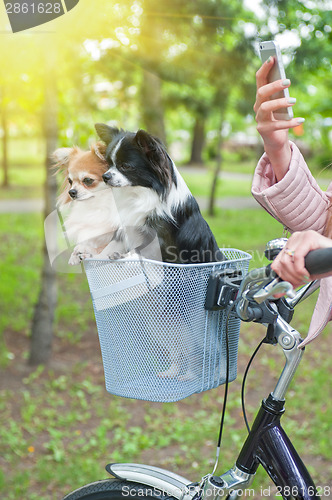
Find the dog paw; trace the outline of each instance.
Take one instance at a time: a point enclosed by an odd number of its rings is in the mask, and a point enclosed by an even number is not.
[[[129,252],[124,254],[119,252],[115,252],[107,256],[109,260],[136,260],[141,259],[141,256],[137,253],[134,251],[129,251]]]
[[[68,262],[70,266],[71,265],[77,265],[87,258],[89,258],[93,257],[93,254],[86,249],[78,246],[79,247],[75,247],[73,252]]]
[[[108,255],[109,260],[118,260],[124,258],[124,254],[122,254],[119,252],[114,252],[110,255]]]

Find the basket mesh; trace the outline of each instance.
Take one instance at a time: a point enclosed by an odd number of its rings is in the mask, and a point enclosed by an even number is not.
[[[227,311],[205,311],[204,306],[208,278],[211,272],[219,269],[234,268],[247,272],[250,258],[249,254],[238,250],[226,249],[224,253],[229,260],[220,263],[189,265],[175,265],[147,260],[110,261],[87,259],[84,264],[91,292],[101,348],[107,391],[113,394],[130,398],[164,402],[178,401],[192,394],[208,390],[224,383],[226,376],[226,349],[225,342]],[[237,354],[240,320],[230,315],[228,327],[230,362],[229,369],[229,380],[235,380],[237,373]]]

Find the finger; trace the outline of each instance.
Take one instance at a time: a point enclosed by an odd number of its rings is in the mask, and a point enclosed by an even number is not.
[[[305,119],[297,118],[290,120],[276,120],[273,118],[265,120],[261,120],[260,118],[256,118],[257,124],[258,122],[257,128],[258,132],[262,135],[268,134],[276,131],[283,130],[288,130],[295,127],[304,122]]]
[[[287,253],[287,250],[283,250],[274,261],[271,266],[279,276],[283,279],[292,283],[296,281],[301,280],[303,273],[299,275],[298,270],[295,266],[295,261],[294,256]],[[301,265],[297,264],[299,269],[301,268]],[[304,257],[303,259],[303,267],[304,265]]]
[[[304,256],[299,250],[295,259],[295,253],[292,255],[286,252],[291,250],[287,249],[281,252],[271,266],[273,269],[283,280],[288,281],[296,288],[305,282],[308,278],[309,274],[304,264]],[[296,252],[294,248],[291,249]]]
[[[265,117],[269,117],[270,120],[270,117],[271,113],[281,108],[286,109],[284,108],[292,107],[296,103],[296,99],[292,98],[286,98],[282,97],[284,98],[273,99],[262,102],[261,106],[260,106],[258,111],[257,114],[264,119]]]
[[[277,94],[282,92],[282,91],[290,86],[290,80],[280,80],[264,85],[257,90],[256,96],[256,100],[253,108],[256,113],[262,104],[262,103],[266,102],[270,100],[279,100],[277,99],[270,99]]]
[[[273,264],[272,268],[278,275],[282,280],[286,281],[291,283],[294,288],[295,288],[301,284],[303,279],[303,276],[298,276],[294,274],[292,268],[285,265],[280,266],[274,265]]]
[[[275,61],[273,57],[270,57],[268,60],[263,63],[256,73],[256,81],[257,89],[268,83],[268,75],[273,66]]]
[[[305,267],[304,261],[304,257],[303,259],[297,258],[294,262],[294,271],[293,271],[298,280],[302,281],[304,276],[309,276],[309,273]]]
[[[270,98],[275,94],[282,91],[287,88],[291,87],[291,81],[288,79],[280,79],[264,85],[258,88],[257,93],[257,97],[263,101],[264,101]]]
[[[260,68],[256,73],[256,86],[257,88],[256,101],[253,108],[256,113],[260,105],[264,100],[264,98],[261,93],[261,88],[266,86],[268,83],[268,75],[274,64],[274,58],[270,57]]]
[[[302,275],[300,276],[294,275],[290,268],[288,270],[284,265],[282,268],[278,269],[273,269],[278,275],[281,279],[290,283],[295,289],[304,283],[304,277],[308,275]]]

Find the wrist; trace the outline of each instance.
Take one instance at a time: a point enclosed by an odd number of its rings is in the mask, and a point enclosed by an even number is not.
[[[269,146],[270,145],[265,145],[265,151],[268,157],[278,182],[285,176],[288,171],[292,154],[291,144],[287,141],[282,147],[277,147],[277,148]]]

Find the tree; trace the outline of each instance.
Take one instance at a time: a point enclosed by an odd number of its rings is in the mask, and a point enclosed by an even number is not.
[[[272,34],[266,26],[264,33],[265,37],[274,37],[282,39],[282,35],[291,33],[297,37],[296,44],[282,51],[291,62],[286,69],[287,76],[292,80],[291,92],[296,87],[297,102],[296,107],[296,115],[311,118],[305,122],[303,138],[323,157],[331,159],[332,155],[331,142],[329,138],[332,128],[331,112],[332,104],[332,83],[331,78],[332,62],[332,14],[330,2],[326,0],[307,2],[299,0],[264,0],[263,5],[266,11],[266,24],[273,19],[274,32]]]
[[[244,18],[254,20],[254,14],[244,10],[241,4],[234,0],[217,2],[210,0],[199,1],[171,0],[167,5],[167,10],[161,9],[155,0],[143,0],[134,18],[131,14],[122,24],[120,36],[112,38],[113,45],[103,53],[102,63],[105,76],[110,79],[114,78],[114,66],[118,67],[117,61],[121,60],[122,79],[126,82],[141,72],[138,85],[140,90],[140,121],[152,132],[163,129],[160,125],[163,109],[167,113],[169,109],[185,107],[192,116],[192,133],[193,141],[191,159],[200,162],[205,138],[206,122],[215,114],[216,104],[215,98],[219,87],[227,82],[228,88],[239,84],[240,79],[233,76],[244,72],[247,63],[251,60],[252,52],[251,41],[246,37],[239,21]],[[237,50],[241,57],[234,59]],[[237,59],[241,64],[236,68]],[[127,67],[127,77],[123,73]]]
[[[222,130],[224,122],[224,114],[226,109],[225,102],[228,96],[224,96],[222,91],[220,88],[219,95],[219,99],[224,105],[220,107],[220,126],[218,131],[217,150],[216,160],[210,192],[208,210],[210,216],[215,216],[215,210],[216,194],[218,183],[219,178],[222,168],[222,145],[223,141],[222,136]]]
[[[145,128],[152,134],[160,138],[166,144],[166,136],[164,118],[164,113],[162,95],[162,84],[160,76],[156,70],[156,62],[160,56],[158,43],[152,43],[146,53],[144,62],[141,87],[140,92],[140,101],[142,112],[142,120]],[[157,41],[163,28],[157,17],[152,24],[148,16],[143,16],[141,20],[140,35],[138,40],[140,53],[144,53],[146,46],[145,40],[150,39]],[[155,4],[154,0],[144,0],[144,9],[150,11]]]
[[[54,315],[57,299],[57,293],[56,274],[50,263],[46,245],[44,241],[43,252],[43,265],[42,269],[40,291],[37,303],[35,307],[31,331],[31,336],[29,364],[34,365],[46,363],[50,357],[52,352],[53,327]],[[44,90],[45,94],[43,120],[43,128],[46,148],[45,155],[46,180],[45,185],[45,219],[54,209],[56,201],[56,178],[51,172],[51,153],[56,149],[58,133],[57,124],[57,96],[56,75],[55,70],[56,66],[55,47],[44,51]]]
[[[9,168],[8,155],[8,141],[9,137],[8,122],[8,105],[6,97],[4,85],[0,88],[1,108],[1,117],[2,139],[2,155],[3,177],[2,186],[5,188],[9,186],[9,176],[8,172]]]
[[[189,163],[195,165],[203,164],[203,160],[202,155],[203,149],[205,142],[205,124],[206,116],[202,115],[196,115],[194,127],[193,132],[191,152]]]

